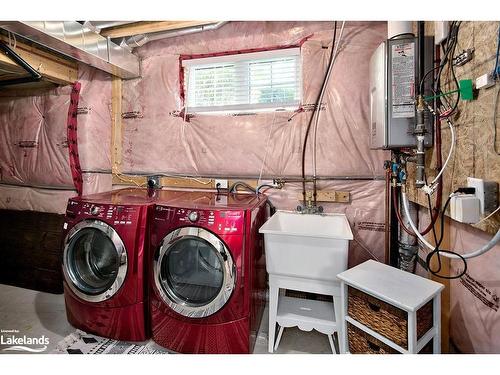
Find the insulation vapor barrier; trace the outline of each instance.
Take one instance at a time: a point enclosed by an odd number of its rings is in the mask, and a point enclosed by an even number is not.
[[[141,58],[142,78],[123,82],[123,112],[138,114],[132,118],[124,119],[123,172],[131,174],[158,173],[177,175],[216,176],[264,176],[270,178],[301,176],[302,145],[309,119],[327,69],[332,46],[333,22],[232,22],[217,30],[152,42],[136,50]],[[302,83],[303,91],[301,111],[266,112],[234,115],[190,113],[187,107],[188,121],[181,115],[185,109],[180,90],[180,55],[213,54],[222,52],[296,45],[301,42]],[[369,102],[368,73],[370,56],[386,35],[386,22],[347,22],[339,49],[339,54],[321,106],[317,143],[317,176],[384,176],[383,161],[389,157],[386,152],[369,150]],[[384,261],[384,205],[385,187],[383,181],[321,183],[320,188],[350,191],[352,202],[348,204],[324,204],[325,212],[346,212],[355,235],[349,262],[351,266],[371,258]],[[278,209],[296,209],[301,191],[301,184],[288,184],[280,191],[266,191],[273,203]],[[306,155],[306,174],[312,175],[312,141]]]
[[[488,252],[480,256],[467,260],[467,273],[459,279],[450,280],[450,324],[449,331],[451,341],[461,353],[500,353],[500,275],[498,271],[500,267],[500,245],[496,245]],[[450,249],[462,255],[483,246],[491,240],[491,235],[469,225],[449,219],[446,222],[446,228],[449,224]],[[419,216],[419,229],[422,230],[431,221],[427,210],[420,209]],[[459,260],[450,260],[450,275],[460,274],[463,270],[463,262]],[[427,277],[427,272],[421,267],[417,265],[417,272],[420,276]],[[426,258],[428,250],[420,249],[419,254],[422,259]],[[437,278],[436,282],[444,281]],[[427,237],[432,237],[432,231]]]
[[[238,176],[258,175],[280,177],[300,175],[302,145],[311,111],[296,112],[269,112],[236,116],[207,114],[196,114],[187,121],[177,114],[184,109],[179,90],[179,55],[223,52],[293,44],[308,37],[301,47],[303,78],[303,108],[315,102],[327,67],[333,32],[331,22],[257,22],[247,23],[233,22],[216,31],[153,42],[137,50],[142,59],[143,78],[124,82],[124,112],[140,113],[139,117],[124,120],[123,171],[132,174],[153,171],[171,174]],[[388,156],[383,152],[369,151],[369,114],[367,77],[369,56],[386,35],[386,23],[348,23],[331,80],[324,97],[318,132],[318,176],[345,175],[383,175],[383,160]],[[384,184],[380,182],[357,183],[343,183],[341,187],[351,192],[353,203],[349,205],[330,204],[325,206],[326,211],[346,211],[352,224],[376,222],[375,229],[384,224]],[[359,230],[370,234],[359,238],[366,244],[352,244],[360,250],[354,252],[353,263],[373,257],[383,261],[383,231]],[[271,199],[278,209],[296,209],[301,187],[287,184],[284,191],[270,193]],[[306,171],[312,172],[311,152],[307,152]],[[334,184],[322,184],[326,188],[332,188]]]
[[[5,209],[30,210],[58,213],[64,213],[68,197],[76,195],[70,168],[67,134],[67,119],[71,88],[67,86],[37,96],[15,97],[0,97],[0,208]],[[82,84],[78,114],[78,142],[80,163],[84,172],[84,193],[92,193],[111,189],[110,161],[111,117],[111,81],[109,75],[99,71],[81,66],[79,70],[79,80]]]
[[[217,30],[152,42],[138,49],[142,62],[142,79],[124,81],[123,100],[123,112],[136,112],[140,116],[124,120],[123,173],[159,171],[172,174],[238,176],[259,175],[263,164],[263,176],[300,176],[302,144],[309,119],[312,113],[310,106],[314,104],[327,68],[333,33],[333,22],[232,22]],[[239,115],[196,114],[187,121],[178,113],[184,109],[179,90],[179,55],[209,53],[291,45],[309,37],[301,46],[303,77],[303,112],[273,112]],[[318,175],[384,175],[383,162],[388,153],[369,150],[369,89],[367,80],[370,55],[386,36],[386,23],[347,23],[335,66],[323,102],[318,131]],[[312,173],[311,152],[307,152],[306,170]]]
[[[500,276],[498,271],[500,267],[500,245],[497,245],[488,252],[476,258],[468,259],[467,264],[468,268],[466,273],[461,279],[451,281],[450,309],[450,336],[459,350],[465,353],[500,353]],[[491,240],[491,235],[467,225],[450,220],[452,224],[450,230],[450,247],[460,253],[466,253],[473,249],[480,248]],[[452,261],[451,272],[455,274],[463,271],[463,266],[459,260]]]

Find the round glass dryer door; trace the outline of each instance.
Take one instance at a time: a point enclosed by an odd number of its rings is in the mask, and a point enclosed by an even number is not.
[[[196,227],[185,227],[173,231],[164,238],[161,246],[155,257],[154,274],[156,287],[165,303],[178,313],[184,316],[195,318],[200,318],[212,315],[223,307],[229,299],[235,286],[235,266],[232,258],[224,243],[213,234],[205,229]]]
[[[99,302],[111,298],[119,289],[124,282],[127,269],[127,255],[122,241],[114,229],[104,222],[97,220],[87,220],[79,223],[70,230],[66,238],[63,259],[63,270],[66,281],[71,290],[81,299],[91,302]]]

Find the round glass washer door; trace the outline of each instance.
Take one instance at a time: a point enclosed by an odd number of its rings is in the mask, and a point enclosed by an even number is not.
[[[75,225],[68,233],[65,242],[63,257],[63,271],[65,279],[70,289],[81,299],[90,302],[99,302],[107,300],[116,294],[124,282],[127,270],[127,256],[123,242],[115,230],[104,222],[97,220],[85,220]]]
[[[220,310],[228,301],[235,287],[236,271],[233,260],[225,244],[211,232],[199,227],[183,227],[170,232],[164,239],[154,259],[154,278],[156,287],[163,300],[168,306],[181,315],[192,318],[201,318],[209,316]]]

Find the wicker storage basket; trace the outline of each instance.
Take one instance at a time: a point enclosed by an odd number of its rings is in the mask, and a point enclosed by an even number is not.
[[[348,334],[349,352],[352,354],[401,354],[401,353],[392,348],[353,325],[347,322],[348,330]],[[430,340],[421,350],[418,354],[432,354],[433,350],[433,340]]]
[[[377,339],[369,335],[355,326],[349,323],[347,323],[349,350],[350,354],[400,354],[399,352],[383,343]]]
[[[408,349],[408,317],[405,311],[349,286],[348,291],[348,315],[355,320],[361,323],[405,349]],[[432,300],[417,311],[417,339],[420,339],[428,330],[432,328],[433,323]]]

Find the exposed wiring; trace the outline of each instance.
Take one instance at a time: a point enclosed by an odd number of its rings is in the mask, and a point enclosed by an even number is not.
[[[446,201],[441,214],[440,236],[438,241],[436,234],[435,228],[433,227],[434,240],[436,244],[434,249],[427,254],[425,262],[427,270],[436,276],[445,279],[456,279],[462,277],[466,273],[467,267],[467,261],[460,254],[448,250],[440,249],[442,243],[444,238],[445,214],[447,208],[449,204],[452,197],[456,192],[450,195]],[[464,268],[460,274],[452,276],[447,276],[438,274],[442,270],[441,256],[440,258],[441,253],[444,254],[456,255],[461,259],[464,265]],[[437,256],[438,264],[437,269],[433,270],[431,267],[431,261],[434,256]],[[430,198],[428,195],[429,203],[430,208]]]
[[[207,180],[209,181],[204,181],[197,179],[199,178],[191,177],[186,177],[180,176],[182,177],[176,176],[179,178],[191,180],[203,185],[210,185],[214,180],[212,179]]]
[[[468,259],[476,257],[485,253],[495,246],[500,240],[500,228],[495,235],[487,244],[482,247],[478,249],[465,254],[461,254],[460,256],[452,254],[444,254],[442,255],[453,259],[459,259],[461,258]],[[422,243],[432,251],[435,250],[436,247],[430,244],[421,234],[417,229],[410,216],[409,215],[409,202],[406,193],[402,192],[402,199],[405,212],[408,217],[408,221],[410,226],[417,236]],[[449,195],[449,199],[455,194],[453,193]],[[442,215],[444,215],[444,209]]]
[[[426,73],[424,75],[421,79],[420,82],[420,91],[418,91],[424,93],[424,83],[428,76],[433,72],[441,67],[441,65],[439,65],[431,69]]]
[[[203,185],[210,185],[215,180],[211,179],[207,181],[203,181],[195,177],[189,177],[163,173],[140,174],[119,173],[121,174],[115,174],[119,179],[125,182],[130,182],[140,187],[146,185],[146,183],[140,183],[129,177],[146,177],[150,175],[157,175],[163,177],[177,178],[182,179],[191,180]]]
[[[452,37],[449,42],[448,47],[451,52],[448,59],[448,68],[449,72],[451,72],[454,83],[455,83],[456,89],[460,88],[458,80],[455,71],[455,67],[452,60],[455,54],[456,47],[458,43],[458,34],[461,22],[453,23],[452,32]],[[461,94],[460,89],[457,94],[455,103],[450,113],[445,115],[448,117],[452,115],[457,109]]]
[[[423,92],[424,86],[424,82],[431,73],[438,69],[438,71],[434,79],[435,84],[434,89],[435,96],[439,97],[442,94],[440,84],[441,86],[441,76],[446,66],[449,72],[451,72],[453,80],[457,90],[459,90],[459,84],[455,73],[455,69],[452,63],[452,61],[458,41],[458,33],[461,23],[459,22],[453,21],[450,26],[450,30],[449,35],[445,43],[442,44],[444,55],[439,66],[433,68],[426,72],[420,80],[420,92]],[[457,96],[454,105],[450,110],[442,112],[441,118],[449,117],[456,111],[460,97],[460,91],[456,91]]]
[[[452,94],[456,93],[460,91],[460,89],[457,89],[443,93],[438,94],[431,96],[424,97],[424,100],[428,101],[429,100],[440,98],[446,96],[448,96]]]
[[[127,175],[118,174],[113,175],[115,176],[119,179],[124,182],[131,183],[138,187],[143,187],[148,183],[141,183],[131,178],[125,177],[123,177]],[[141,176],[135,176],[138,177],[143,177]]]

